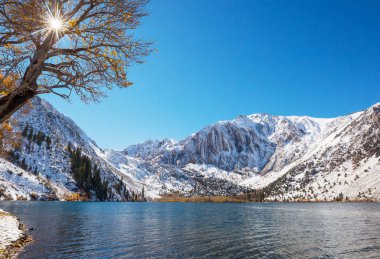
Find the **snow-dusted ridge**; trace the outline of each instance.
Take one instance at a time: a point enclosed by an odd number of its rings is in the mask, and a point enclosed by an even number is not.
[[[152,140],[130,146],[121,151],[100,149],[72,120],[61,114],[45,101],[37,98],[33,101],[33,108],[27,116],[19,113],[14,116],[21,130],[27,123],[51,136],[53,145],[48,151],[44,145],[40,146],[35,145],[21,156],[32,169],[36,167],[41,176],[37,181],[49,180],[58,198],[76,192],[76,185],[70,174],[68,155],[66,149],[68,141],[77,147],[81,147],[84,153],[93,159],[102,169],[102,177],[113,183],[122,180],[130,190],[141,191],[144,186],[147,197],[155,198],[166,193],[178,192],[184,195],[234,195],[250,189],[267,189],[272,198],[287,199],[307,198],[312,199],[332,199],[341,193],[349,198],[365,197],[379,200],[380,194],[378,188],[380,181],[379,173],[380,137],[380,103],[373,105],[367,110],[336,118],[316,118],[305,116],[275,116],[264,114],[241,115],[231,121],[220,121],[206,127],[180,141],[170,139]],[[0,178],[0,190],[2,182],[8,196],[14,198],[18,195],[25,196],[32,191],[38,193],[39,197],[44,197],[46,190],[37,183],[31,190],[19,188],[16,179],[4,174]],[[31,182],[35,180],[26,169],[24,173]],[[5,172],[9,166],[0,164],[0,172]],[[114,200],[122,199],[115,191]],[[12,190],[12,185],[19,191]]]
[[[304,197],[308,199],[333,199],[341,193],[349,198],[358,198],[364,197],[378,199],[380,196],[376,186],[380,183],[377,175],[379,171],[378,164],[378,158],[371,153],[365,154],[361,157],[362,167],[353,167],[353,153],[362,153],[366,148],[363,144],[373,140],[374,149],[379,148],[379,128],[376,123],[379,117],[378,107],[380,103],[372,106],[367,110],[336,118],[315,118],[307,116],[273,116],[266,114],[241,115],[230,121],[219,121],[199,131],[180,141],[170,143],[170,148],[166,148],[165,141],[148,141],[125,149],[123,154],[141,159],[156,169],[144,171],[148,183],[149,178],[155,176],[158,168],[167,167],[173,167],[193,180],[183,179],[193,187],[191,192],[184,191],[186,195],[201,194],[223,194],[222,190],[217,188],[231,188],[230,195],[246,189],[264,189],[277,180],[293,172],[301,182],[307,178],[308,183],[295,185],[293,189],[301,189],[285,195],[272,192],[272,196],[278,198],[291,198]],[[335,179],[335,186],[332,181],[330,186],[322,186],[319,182],[326,177]],[[338,160],[347,167],[341,169],[331,166],[331,159]],[[315,181],[319,183],[317,190],[303,192],[305,188],[313,188]],[[164,178],[158,185],[174,180]],[[342,174],[341,170],[345,171],[345,181],[339,178]],[[302,169],[302,164],[310,165],[307,170]],[[375,120],[367,120],[369,113]],[[204,182],[212,187],[204,189]],[[355,127],[358,123],[363,124],[361,128]],[[360,183],[361,181],[372,183],[367,185]],[[130,174],[130,170],[125,170],[124,174]],[[363,132],[363,128],[372,130]],[[363,145],[356,145],[360,141]],[[289,177],[289,181],[295,181]],[[168,190],[162,187],[162,191]],[[312,170],[313,175],[309,176]],[[291,189],[290,185],[286,188]]]
[[[18,148],[13,150],[13,158],[10,159],[16,164],[23,165],[23,169],[8,169],[11,167],[9,162],[3,161],[0,165],[0,199],[55,199],[64,200],[78,192],[76,183],[72,176],[71,171],[70,156],[67,148],[69,143],[75,148],[81,148],[82,152],[92,160],[92,162],[100,167],[102,179],[110,183],[110,194],[112,194],[114,200],[122,200],[120,194],[115,191],[114,184],[118,182],[120,178],[114,171],[111,165],[103,160],[98,154],[102,153],[95,142],[88,137],[71,119],[60,113],[46,101],[39,98],[34,98],[30,105],[12,116],[11,122],[15,131],[20,133],[20,138]],[[38,144],[31,135],[35,136],[38,132],[50,138],[50,145],[45,140]],[[26,177],[23,182],[15,176],[19,174]],[[29,130],[26,137],[22,133],[28,125]],[[8,171],[14,171],[16,174],[9,174]],[[137,190],[135,187],[130,189]],[[27,177],[30,181],[25,180]]]

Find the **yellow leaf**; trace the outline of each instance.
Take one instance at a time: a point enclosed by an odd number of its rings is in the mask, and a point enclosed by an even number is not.
[[[75,27],[77,23],[77,20],[73,19],[75,20],[71,20],[67,23],[70,25],[68,26]]]

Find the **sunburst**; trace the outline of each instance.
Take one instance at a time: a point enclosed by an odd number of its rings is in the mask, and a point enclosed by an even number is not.
[[[67,28],[67,21],[63,15],[61,14],[60,9],[58,4],[54,5],[54,10],[51,10],[47,4],[46,8],[47,6],[47,13],[45,21],[45,24],[46,28],[44,28],[47,37],[50,33],[54,33],[57,39],[59,39],[64,33]]]
[[[49,24],[51,29],[56,31],[60,31],[63,27],[62,21],[58,19],[54,18],[53,17],[50,21],[49,19]]]

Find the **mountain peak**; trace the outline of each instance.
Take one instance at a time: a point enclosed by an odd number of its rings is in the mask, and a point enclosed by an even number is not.
[[[180,141],[170,139],[150,140],[130,146],[122,151],[100,150],[73,121],[57,111],[47,101],[37,98],[32,101],[33,106],[28,114],[19,113],[15,114],[19,123],[17,127],[22,131],[27,123],[37,132],[41,131],[52,140],[51,149],[46,149],[46,145],[29,144],[26,139],[18,159],[25,159],[28,168],[35,168],[49,179],[65,193],[74,190],[75,185],[70,173],[70,160],[66,149],[69,142],[75,147],[80,147],[84,153],[99,165],[105,178],[113,183],[124,182],[130,190],[141,190],[142,185],[151,197],[158,197],[161,193],[179,192],[188,195],[235,195],[248,188],[264,188],[272,183],[286,184],[295,189],[305,186],[312,187],[315,195],[331,198],[333,194],[320,191],[324,183],[322,177],[336,179],[343,175],[353,174],[362,176],[364,181],[370,180],[374,170],[380,170],[376,156],[378,152],[378,128],[380,103],[372,106],[365,111],[335,118],[315,118],[307,116],[281,116],[262,114],[241,115],[232,120],[220,121],[206,127]],[[357,194],[359,187],[355,187],[355,177],[347,176],[345,185],[336,183],[324,189],[334,189],[334,192],[345,190],[350,197]],[[299,197],[300,192],[281,185],[278,189],[290,197]],[[344,185],[356,192],[350,194]],[[318,186],[308,186],[316,183]]]

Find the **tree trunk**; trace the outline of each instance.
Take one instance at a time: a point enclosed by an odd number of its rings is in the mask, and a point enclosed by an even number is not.
[[[10,118],[10,116],[24,105],[37,94],[36,93],[35,91],[27,88],[24,91],[18,90],[8,95],[1,98],[0,101],[0,124],[1,124],[5,121]]]
[[[50,33],[40,48],[36,50],[34,54],[30,64],[26,70],[19,87],[15,89],[15,91],[6,96],[0,98],[0,124],[7,120],[13,113],[19,109],[35,96],[37,95],[37,91],[38,87],[37,83],[37,79],[41,74],[44,63],[48,56],[48,51],[50,48],[56,41],[54,38],[54,33]]]

